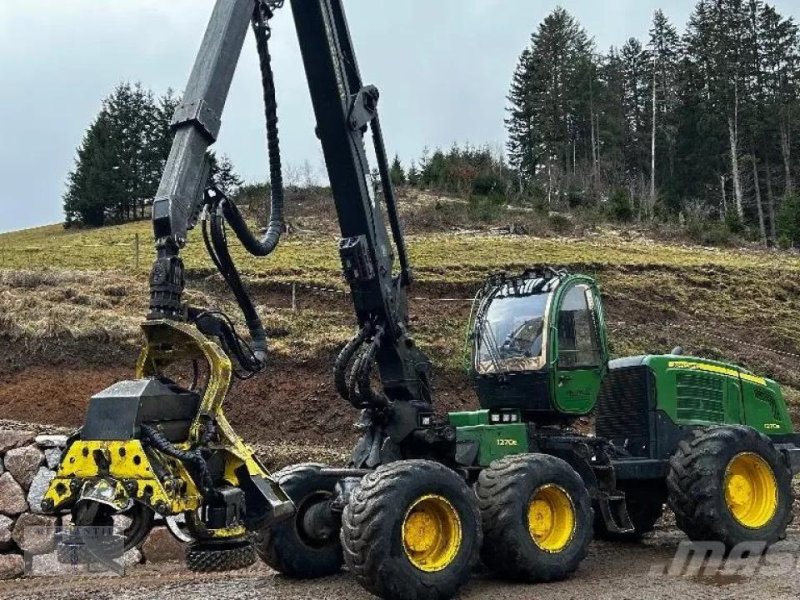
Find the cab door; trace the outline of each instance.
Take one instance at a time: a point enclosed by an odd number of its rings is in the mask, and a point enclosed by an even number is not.
[[[554,409],[566,414],[581,415],[591,412],[595,407],[603,376],[607,370],[608,356],[604,331],[604,321],[599,293],[590,279],[569,282],[556,294],[551,314],[551,344],[550,351]]]

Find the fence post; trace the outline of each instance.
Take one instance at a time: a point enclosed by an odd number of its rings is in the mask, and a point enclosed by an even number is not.
[[[135,270],[138,271],[140,262],[140,251],[139,234],[136,232],[134,241],[135,263]]]
[[[297,311],[296,292],[296,283],[292,283],[292,311],[295,312]]]

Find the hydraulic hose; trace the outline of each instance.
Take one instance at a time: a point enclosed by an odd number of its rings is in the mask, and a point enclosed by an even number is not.
[[[245,370],[253,373],[262,370],[267,357],[267,335],[250,296],[246,289],[229,251],[225,227],[226,221],[249,254],[262,257],[270,255],[278,245],[285,226],[283,184],[275,84],[269,47],[270,31],[268,21],[272,14],[264,14],[265,6],[259,3],[254,10],[252,22],[259,57],[265,110],[270,176],[270,216],[266,232],[260,240],[253,234],[235,203],[221,195],[211,192],[208,201],[208,218],[210,222],[210,236],[205,222],[203,230],[207,250],[218,270],[231,290],[244,317],[252,340],[252,358],[241,348],[231,348]]]
[[[411,283],[411,275],[405,242],[400,222],[395,191],[390,176],[390,171],[379,118],[377,113],[371,124],[371,128],[378,167],[382,184],[382,188],[393,238],[398,252],[398,256],[401,269],[401,283],[405,287]]]
[[[216,207],[211,216],[211,236],[212,256],[219,270],[235,297],[244,317],[253,342],[253,352],[256,364],[247,364],[247,360],[242,366],[246,369],[253,372],[261,370],[266,359],[267,339],[266,333],[251,298],[247,292],[230,254],[224,227],[225,222],[224,213],[227,200],[223,199]]]
[[[225,203],[224,210],[225,218],[247,251],[254,256],[265,257],[272,253],[278,245],[285,226],[284,203],[285,203],[280,148],[275,84],[269,47],[269,28],[261,17],[260,11],[257,7],[253,22],[253,30],[255,35],[262,77],[268,147],[271,195],[270,218],[266,232],[259,240],[250,230],[235,203]]]
[[[357,355],[350,368],[347,375],[347,400],[356,408],[363,408],[365,403],[358,385],[359,381],[359,375],[363,362],[368,351],[368,348],[362,348]]]
[[[376,335],[374,339],[365,353],[357,375],[359,392],[363,403],[370,406],[379,406],[388,404],[384,395],[377,393],[372,389],[371,380],[372,373],[375,363],[376,355],[380,348],[380,335]]]
[[[334,380],[337,391],[343,399],[350,401],[350,395],[347,380],[347,367],[364,342],[368,335],[369,327],[365,326],[359,330],[358,334],[349,341],[338,355],[334,367]]]
[[[382,338],[384,331],[382,327],[378,327],[369,345],[363,348],[354,361],[348,373],[346,386],[347,394],[346,399],[356,408],[385,406],[389,403],[384,394],[373,391],[370,379],[376,360],[376,355],[380,348]]]
[[[201,454],[199,449],[188,451],[181,450],[176,447],[162,434],[155,429],[146,425],[141,425],[142,440],[145,444],[166,455],[192,466],[198,477],[200,486],[204,494],[208,493],[214,486],[212,477],[205,460]]]

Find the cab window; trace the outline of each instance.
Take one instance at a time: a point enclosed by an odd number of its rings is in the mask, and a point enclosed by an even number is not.
[[[545,317],[548,304],[549,294],[544,293],[526,296],[505,296],[494,299],[489,307],[479,333],[476,357],[476,370],[482,374],[540,370],[544,367]]]
[[[560,368],[591,368],[600,367],[602,360],[602,356],[596,318],[596,301],[593,290],[588,285],[576,285],[567,292],[562,302],[558,317],[558,359]]]

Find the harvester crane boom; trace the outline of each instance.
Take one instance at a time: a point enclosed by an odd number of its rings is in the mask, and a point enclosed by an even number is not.
[[[351,383],[348,391],[339,386],[341,392],[357,407],[371,408],[396,400],[429,402],[427,378],[428,361],[417,348],[408,332],[407,290],[411,277],[393,186],[390,180],[386,151],[378,113],[379,92],[375,86],[363,85],[341,0],[293,0],[291,4],[317,122],[317,133],[322,145],[342,236],[340,250],[344,273],[351,290],[358,321],[366,345],[375,344],[371,352],[379,369],[383,390],[378,393]],[[364,139],[370,129],[380,176],[380,195],[374,191]],[[348,348],[338,365],[338,380],[342,383],[344,365],[354,349]],[[360,368],[366,371],[371,366],[360,360]],[[396,262],[394,249],[399,257],[399,270]]]
[[[178,251],[186,244],[187,232],[195,225],[200,209],[209,171],[208,148],[216,142],[221,126],[221,117],[253,13],[253,0],[217,1],[182,100],[172,122],[174,139],[153,206],[153,225],[158,257],[153,269],[150,310],[153,315],[175,318],[182,314],[181,297],[183,290],[183,267]]]
[[[150,319],[192,320],[205,332],[222,338],[229,354],[234,355],[247,373],[262,370],[266,354],[266,333],[228,251],[224,225],[228,224],[248,251],[255,256],[268,256],[277,246],[284,227],[282,178],[274,81],[269,50],[270,24],[274,9],[282,6],[283,0],[217,0],[186,88],[183,99],[172,120],[174,139],[153,206],[153,224],[157,255],[150,277]],[[271,193],[271,217],[266,233],[259,239],[250,230],[235,205],[217,191],[207,188],[211,162],[208,150],[217,140],[222,122],[221,118],[248,29],[251,24],[254,31],[261,69],[269,154]],[[180,251],[186,243],[188,231],[194,227],[204,209],[204,239],[214,262],[233,293],[245,317],[253,342],[249,349],[238,337],[227,319],[215,316],[206,311],[185,306],[182,297],[184,289],[184,268]]]
[[[346,18],[342,0],[290,0],[316,119],[316,131],[322,146],[342,237],[339,247],[344,276],[350,288],[360,331],[341,352],[333,368],[337,392],[355,407],[363,409],[362,420],[363,435],[352,456],[352,466],[371,468],[403,458],[434,458],[452,464],[455,456],[455,430],[433,418],[430,388],[430,361],[419,349],[408,331],[407,291],[412,279],[378,111],[379,92],[375,86],[363,84]],[[380,184],[374,187],[365,145],[367,132],[372,138]],[[380,380],[380,389],[373,388],[375,366]]]
[[[290,0],[316,120],[316,132],[322,145],[341,233],[340,251],[344,274],[351,292],[360,331],[336,361],[335,382],[341,395],[364,412],[365,429],[370,431],[353,461],[360,466],[377,466],[381,448],[388,437],[399,445],[420,427],[420,413],[430,413],[429,362],[408,332],[407,289],[412,280],[378,112],[379,89],[362,83],[342,0]],[[228,223],[249,251],[257,255],[268,255],[276,246],[283,223],[283,203],[275,110],[275,92],[267,45],[270,33],[269,20],[284,3],[280,0],[217,0],[181,106],[173,121],[175,139],[152,211],[157,254],[151,277],[150,318],[179,320],[196,318],[198,311],[183,306],[183,264],[179,254],[204,205],[213,230],[209,250],[236,296],[248,322],[256,361],[247,361],[248,352],[235,341],[228,341],[229,350],[252,371],[262,364],[266,349],[266,335],[226,250],[220,223]],[[217,139],[222,113],[250,22],[253,26],[260,55],[266,103],[272,186],[272,219],[265,238],[256,241],[232,203],[205,189],[208,169],[207,150]],[[380,181],[379,191],[375,189],[364,140],[368,132],[372,138]],[[225,322],[215,321],[206,330],[225,330]],[[381,381],[380,389],[372,389],[375,369]],[[442,442],[438,434],[428,434],[428,444]],[[400,447],[399,456],[408,454]]]

